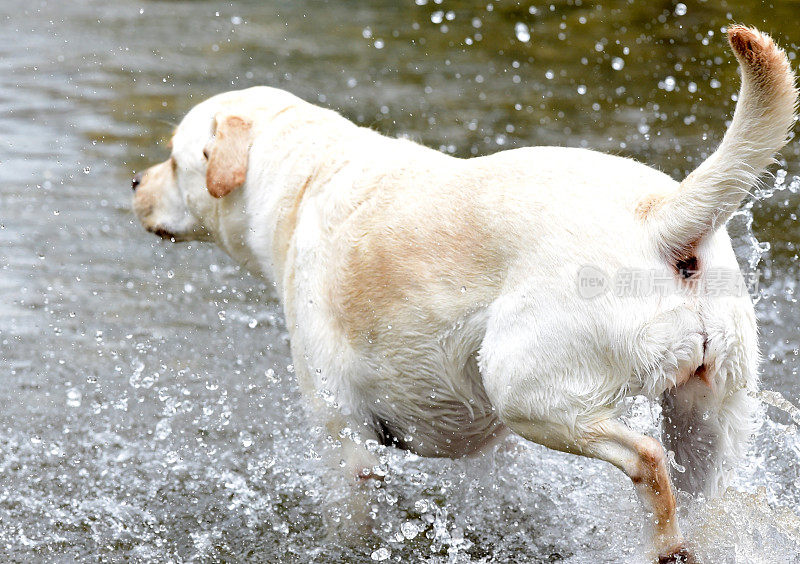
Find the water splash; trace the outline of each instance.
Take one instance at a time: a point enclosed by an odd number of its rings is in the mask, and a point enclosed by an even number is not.
[[[800,408],[797,407],[788,400],[779,392],[771,390],[762,390],[757,394],[758,399],[767,405],[777,408],[789,415],[796,425],[800,428]]]

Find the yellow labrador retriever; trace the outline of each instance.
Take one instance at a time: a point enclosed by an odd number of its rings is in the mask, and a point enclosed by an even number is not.
[[[783,145],[794,120],[797,93],[787,57],[768,36],[752,28],[731,26],[727,35],[742,72],[742,85],[733,119],[719,148],[681,183],[630,159],[573,148],[543,147],[517,149],[464,161],[406,140],[387,138],[277,89],[259,87],[217,95],[193,108],[175,131],[170,158],[134,177],[134,211],[146,229],[171,240],[213,240],[240,263],[274,281],[282,300],[298,379],[342,449],[353,483],[370,479],[375,458],[362,444],[368,438],[427,456],[458,457],[477,453],[511,432],[549,448],[608,461],[628,474],[652,519],[655,557],[666,563],[692,559],[680,533],[665,451],[660,441],[630,430],[618,418],[623,397],[640,394],[662,401],[664,417],[663,442],[686,471],[674,476],[678,488],[713,495],[743,452],[753,424],[758,357],[756,321],[724,224]]]

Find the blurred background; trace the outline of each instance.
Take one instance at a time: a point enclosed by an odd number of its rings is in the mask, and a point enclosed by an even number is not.
[[[171,130],[194,104],[218,92],[261,84],[280,87],[390,136],[402,135],[462,158],[540,143],[587,147],[635,158],[681,179],[720,142],[740,84],[723,29],[733,21],[771,32],[795,63],[800,45],[799,2],[468,1],[408,0],[256,2],[146,1],[132,2],[5,0],[0,5],[0,413],[0,557],[3,561],[506,562],[641,562],[645,557],[644,517],[627,478],[606,465],[513,440],[482,460],[426,461],[389,449],[381,454],[390,475],[375,501],[376,533],[358,546],[344,547],[326,539],[321,506],[335,506],[342,492],[319,457],[319,431],[306,418],[294,379],[282,315],[270,285],[241,271],[223,253],[205,244],[171,245],[143,232],[131,214],[129,184],[133,173],[166,158]],[[797,266],[800,142],[784,148],[779,164],[729,226],[744,270],[759,273],[758,309],[763,357],[764,423],[730,490],[719,501],[681,500],[684,527],[707,562],[787,562],[800,552],[800,468],[798,354]],[[630,424],[654,433],[658,411],[643,401],[631,401]]]

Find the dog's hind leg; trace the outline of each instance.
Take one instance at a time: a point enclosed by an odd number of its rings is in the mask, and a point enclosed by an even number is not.
[[[625,379],[612,373],[613,366],[596,361],[594,366],[580,360],[586,356],[583,349],[592,344],[579,336],[568,341],[550,324],[542,324],[540,312],[516,298],[496,302],[479,353],[479,366],[486,392],[499,418],[506,427],[526,439],[552,449],[606,461],[621,469],[629,476],[644,507],[652,514],[653,544],[660,562],[689,562],[691,557],[685,547],[676,516],[676,503],[663,447],[657,439],[632,431],[617,419],[620,411],[618,405]],[[560,319],[550,311],[550,318]],[[561,319],[570,321],[565,314]]]
[[[724,488],[729,474],[745,455],[751,437],[758,427],[758,401],[754,395],[758,388],[758,350],[755,319],[751,309],[736,306],[735,301],[750,298],[722,296],[714,298],[711,306],[717,317],[709,317],[706,322],[708,333],[703,364],[693,376],[679,386],[666,390],[661,398],[663,419],[662,426],[662,439],[665,447],[674,453],[677,471],[673,475],[675,484],[681,491],[714,495]]]
[[[662,439],[666,448],[673,452],[678,470],[674,475],[675,485],[681,490],[692,494],[703,493],[708,496],[714,495],[724,488],[731,470],[745,455],[751,437],[758,427],[757,417],[758,401],[754,396],[755,385],[728,389],[723,385],[690,379],[686,384],[666,391],[661,400],[663,418],[662,429]]]
[[[522,437],[556,450],[595,458],[609,462],[624,471],[632,480],[640,500],[653,517],[654,545],[658,553],[659,562],[689,562],[690,555],[684,545],[677,521],[675,499],[667,467],[664,449],[657,440],[633,431],[616,419],[610,418],[597,421],[582,430],[551,421],[534,420],[522,418],[503,418],[504,423]]]

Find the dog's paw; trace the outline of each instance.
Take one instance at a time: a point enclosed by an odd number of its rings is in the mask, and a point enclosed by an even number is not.
[[[699,315],[686,308],[680,307],[661,313],[647,324],[641,338],[639,353],[641,361],[639,373],[643,386],[655,395],[659,394],[668,388],[681,384],[690,378],[703,363],[706,334]]]
[[[688,548],[682,545],[673,548],[666,553],[659,555],[657,562],[660,564],[700,564],[700,562]]]

